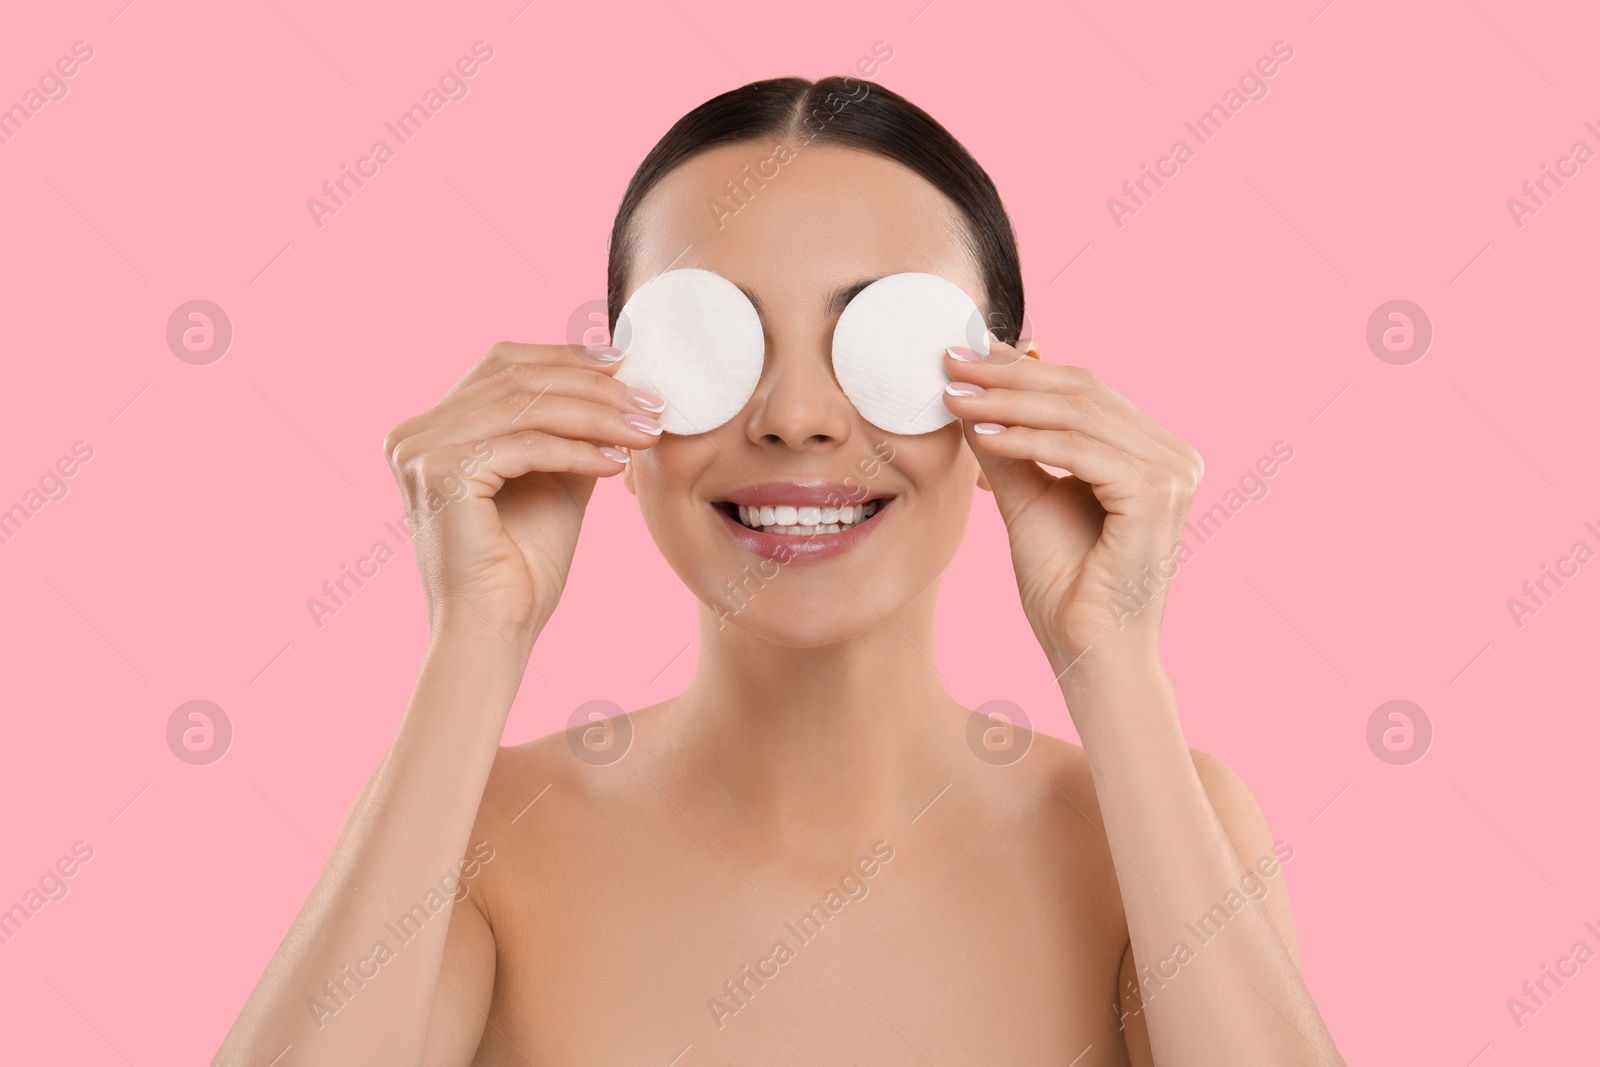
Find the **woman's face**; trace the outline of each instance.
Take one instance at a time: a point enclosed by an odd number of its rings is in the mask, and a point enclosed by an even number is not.
[[[767,346],[762,376],[752,398],[731,421],[695,437],[665,434],[653,448],[635,451],[624,479],[665,559],[720,620],[783,645],[805,647],[838,641],[876,627],[934,584],[963,538],[979,468],[955,421],[934,432],[909,436],[886,433],[865,420],[840,389],[831,366],[832,331],[844,306],[867,282],[902,271],[938,274],[959,286],[981,309],[988,306],[980,272],[961,240],[967,223],[948,199],[908,168],[868,152],[814,144],[774,154],[770,141],[709,149],[676,168],[650,191],[634,220],[636,247],[626,295],[663,271],[693,267],[712,271],[742,287],[758,308]],[[822,507],[835,504],[878,509],[856,529],[839,533],[783,534],[747,529],[736,504]],[[785,157],[773,178],[752,179],[760,162],[766,175]],[[740,190],[743,206],[729,197],[728,182]]]

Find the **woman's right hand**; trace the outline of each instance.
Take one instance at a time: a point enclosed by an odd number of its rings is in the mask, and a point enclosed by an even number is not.
[[[598,478],[625,470],[629,451],[651,447],[658,440],[661,399],[611,377],[620,362],[616,349],[500,342],[434,408],[394,427],[383,443],[407,509],[434,635],[456,628],[482,633],[488,627],[527,654],[534,638],[555,609],[568,574],[585,508]]]

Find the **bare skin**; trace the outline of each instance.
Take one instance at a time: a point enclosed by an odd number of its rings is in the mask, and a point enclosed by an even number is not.
[[[1106,605],[1146,565],[1170,558],[1200,475],[1200,457],[1083,369],[1043,363],[1033,342],[994,346],[988,362],[947,359],[949,376],[987,391],[945,401],[961,421],[924,436],[889,436],[863,420],[834,382],[828,358],[836,290],[898,271],[938,272],[986,304],[957,209],[914,173],[870,153],[810,144],[720,229],[705,205],[742,166],[772,154],[766,145],[723,145],[685,162],[653,189],[639,217],[629,290],[673,266],[716,270],[756,298],[768,340],[767,364],[755,396],[734,420],[702,436],[656,436],[623,420],[653,407],[572,346],[497,345],[434,409],[396,427],[385,443],[413,518],[434,637],[394,745],[350,811],[326,871],[218,1053],[216,1064],[590,1064],[1342,1064],[1300,976],[1279,849],[1249,791],[1221,761],[1187,748],[1158,650],[1164,584],[1120,621]],[[621,473],[666,560],[701,601],[698,674],[682,694],[627,716],[632,738],[622,759],[580,758],[588,738],[568,732],[509,749],[498,744],[529,653],[556,607],[594,480]],[[992,492],[1008,526],[1022,607],[1053,668],[1084,747],[1036,734],[1022,759],[985,762],[970,742],[971,713],[943,691],[933,639],[938,581],[964,533],[974,484]],[[756,563],[712,505],[751,482],[858,479],[871,466],[870,491],[894,498],[856,549],[828,560],[790,563],[734,611],[724,586]],[[403,944],[388,925],[452,871],[465,896],[422,910]],[[619,626],[594,638],[625,657],[627,630],[649,623],[618,590]],[[631,462],[609,458],[595,444],[628,448]],[[1186,924],[1219,915],[1204,939]],[[1057,480],[1039,462],[1076,473]]]

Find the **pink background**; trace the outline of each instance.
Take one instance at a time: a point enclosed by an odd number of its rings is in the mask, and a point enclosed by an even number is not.
[[[345,9],[299,0],[18,6],[0,38],[0,104],[20,98],[79,39],[95,54],[0,152],[4,382],[0,507],[9,507],[81,439],[94,455],[0,552],[5,654],[0,907],[11,904],[80,839],[95,855],[0,953],[1,1058],[16,1062],[169,1064],[209,1060],[314,881],[349,804],[398,725],[426,639],[425,606],[409,548],[319,630],[305,603],[403,513],[379,444],[393,424],[430,406],[495,340],[564,341],[573,311],[602,297],[606,231],[631,169],[677,116],[717,93],[761,76],[843,74],[880,39],[895,51],[878,78],[946,123],[994,177],[1020,231],[1030,313],[1047,359],[1089,365],[1205,455],[1207,508],[1279,439],[1295,456],[1179,575],[1164,642],[1190,741],[1237,768],[1296,857],[1286,866],[1308,984],[1350,1063],[1545,1064],[1592,1058],[1600,963],[1590,964],[1519,1030],[1505,1001],[1600,922],[1593,662],[1600,563],[1591,563],[1519,630],[1505,602],[1600,522],[1594,434],[1597,160],[1518,228],[1505,202],[1600,123],[1599,17],[1576,4],[1308,2],[1194,6],[824,2],[778,8],[710,0],[581,5],[551,0]],[[615,480],[596,491],[566,598],[536,650],[505,738],[515,744],[558,728],[581,701],[655,702],[692,676],[694,604],[650,544],[633,500]],[[1009,698],[1050,733],[1073,731],[1019,608],[999,520],[984,496],[942,597],[941,665],[964,704]],[[480,38],[495,58],[321,230],[304,204]],[[1105,204],[1280,39],[1295,57],[1121,229]],[[236,732],[226,757],[206,767],[181,763],[165,741],[168,716],[191,698],[218,703]],[[1364,340],[1368,316],[1391,298],[1417,302],[1436,329],[1431,350],[1406,367],[1380,361]],[[1372,710],[1395,697],[1417,702],[1435,730],[1427,757],[1404,767],[1379,761],[1365,739]],[[192,298],[220,304],[236,333],[224,359],[200,367],[178,360],[164,338],[169,315]]]

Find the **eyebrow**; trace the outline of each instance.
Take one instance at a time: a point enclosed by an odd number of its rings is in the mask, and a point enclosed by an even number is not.
[[[859,280],[849,285],[835,289],[824,302],[824,308],[830,317],[839,315],[850,301],[867,287],[880,279],[878,276]],[[751,302],[759,314],[763,313],[763,306],[755,294],[740,283],[738,287]]]

